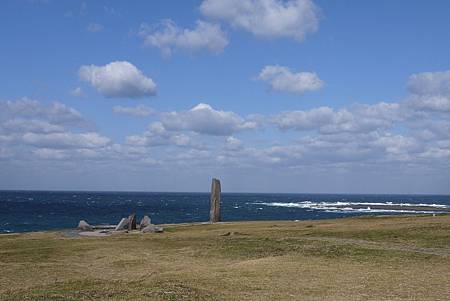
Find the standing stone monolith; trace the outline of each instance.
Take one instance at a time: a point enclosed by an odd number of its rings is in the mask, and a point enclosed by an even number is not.
[[[128,222],[128,230],[135,230],[137,229],[136,224],[136,215],[137,214],[133,213],[128,217],[129,224]]]
[[[210,222],[213,223],[221,221],[220,210],[221,187],[220,181],[218,179],[214,178],[212,180],[211,192],[210,207]]]

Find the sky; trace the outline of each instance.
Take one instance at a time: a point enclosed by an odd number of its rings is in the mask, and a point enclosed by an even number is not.
[[[421,1],[293,0],[199,0],[105,1],[7,0],[0,3],[0,189],[128,191],[209,191],[212,176],[221,179],[223,191],[231,192],[376,193],[450,194],[450,17],[450,2],[446,0]]]

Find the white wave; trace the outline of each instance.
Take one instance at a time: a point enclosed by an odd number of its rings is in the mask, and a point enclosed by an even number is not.
[[[281,202],[259,203],[251,203],[257,205],[262,205],[274,207],[297,208],[316,210],[323,210],[327,212],[340,213],[353,213],[357,212],[378,213],[425,213],[432,214],[443,213],[438,209],[446,209],[450,207],[442,204],[426,204],[422,203],[418,204],[410,203],[377,202],[344,202],[340,201],[336,202],[318,202],[304,201],[302,202],[293,202],[285,203]],[[422,210],[408,209],[408,207],[421,207],[434,208],[437,210]],[[371,206],[380,206],[387,207],[387,209],[381,208],[371,208]],[[368,206],[365,208],[354,208],[351,206]],[[394,207],[404,207],[404,209],[392,208],[394,209],[389,209],[390,206]]]
[[[361,208],[338,208],[334,209],[328,209],[324,210],[325,212],[334,213],[361,213],[359,212],[366,213],[400,213],[421,214],[437,214],[446,213],[448,212],[440,211],[433,211],[429,210],[425,211],[415,210],[405,210],[385,209],[381,209]]]

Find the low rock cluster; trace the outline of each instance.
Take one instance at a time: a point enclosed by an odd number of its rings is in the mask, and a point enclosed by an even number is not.
[[[161,233],[164,231],[163,227],[152,224],[150,217],[146,215],[143,217],[138,226],[136,219],[136,214],[133,213],[126,218],[122,218],[116,226],[109,227],[107,226],[91,226],[88,222],[84,220],[80,220],[77,229],[81,231],[93,231],[97,229],[104,229],[100,232],[104,232],[107,228],[113,228],[113,232],[139,230],[143,233]]]

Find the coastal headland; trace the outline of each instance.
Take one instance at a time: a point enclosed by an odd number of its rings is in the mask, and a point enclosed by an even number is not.
[[[126,233],[103,237],[82,237],[69,230],[0,235],[0,300],[233,300],[450,300],[450,215],[425,216],[379,216],[310,221],[273,221],[164,225],[164,233]]]

